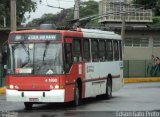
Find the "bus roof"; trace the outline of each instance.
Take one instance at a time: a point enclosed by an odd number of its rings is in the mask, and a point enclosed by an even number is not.
[[[10,32],[13,33],[40,33],[49,32],[47,33],[51,32],[60,33],[65,33],[66,35],[66,32],[68,36],[68,33],[71,37],[71,35],[74,36],[72,35],[76,36],[74,35],[79,36],[76,34],[74,34],[74,32],[76,33],[80,33],[80,32],[82,33],[84,38],[88,38],[95,39],[93,38],[100,39],[110,39],[117,40],[121,40],[121,36],[112,31],[104,31],[97,29],[88,29],[80,28],[80,30],[75,31],[77,30],[25,30]]]
[[[60,33],[62,31],[60,30],[41,30],[33,29],[31,30],[23,30],[11,32],[12,33],[35,33],[38,32],[36,33],[47,32],[55,32]]]
[[[110,39],[121,40],[121,36],[112,31],[104,31],[97,29],[81,29],[82,33],[83,31],[83,36],[87,38],[97,38],[106,39]]]

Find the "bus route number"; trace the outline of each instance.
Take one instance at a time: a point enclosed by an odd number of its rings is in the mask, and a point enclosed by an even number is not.
[[[57,79],[53,78],[47,78],[49,79],[45,79],[46,84],[47,82],[52,83],[50,82],[55,83],[57,82]]]

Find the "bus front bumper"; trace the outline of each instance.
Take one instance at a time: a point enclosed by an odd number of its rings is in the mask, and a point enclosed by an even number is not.
[[[8,101],[23,102],[64,102],[65,92],[65,90],[63,89],[59,90],[43,91],[22,91],[14,90],[6,89],[6,100]]]

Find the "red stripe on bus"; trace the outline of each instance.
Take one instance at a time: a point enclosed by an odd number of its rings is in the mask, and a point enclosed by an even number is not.
[[[83,80],[82,82],[84,83],[89,82],[102,80],[106,80],[108,78],[106,77],[102,77],[100,78],[96,78]],[[120,78],[120,75],[114,75],[111,77],[115,79],[116,78]],[[74,85],[76,83],[74,82],[68,82],[70,83],[66,83],[66,85]]]

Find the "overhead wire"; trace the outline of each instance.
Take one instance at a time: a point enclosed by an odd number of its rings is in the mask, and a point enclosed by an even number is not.
[[[69,2],[74,2],[74,0],[73,1],[67,0],[60,0],[58,1]]]
[[[59,8],[60,6],[60,1],[58,0]]]
[[[58,7],[56,6],[49,5],[49,4],[48,0],[46,0],[46,4],[42,4],[42,0],[34,0],[36,2],[40,2],[41,1],[41,4],[39,5],[42,5],[53,8],[61,9],[65,9],[66,8],[62,8],[60,4],[60,1],[63,2],[73,2],[75,1],[64,0],[57,0],[58,2]]]
[[[48,4],[48,0],[46,0],[47,6]]]

